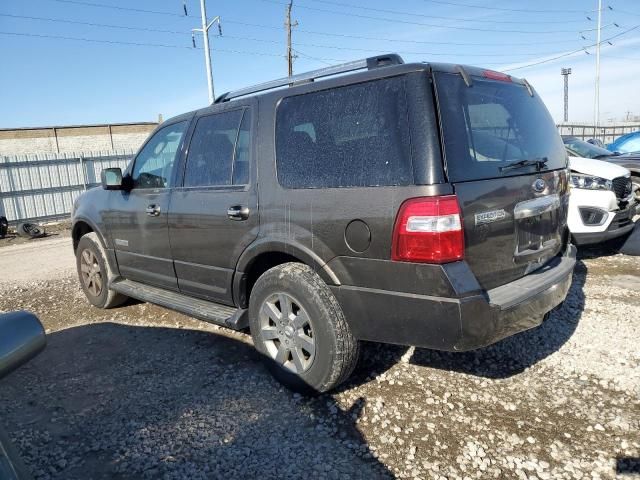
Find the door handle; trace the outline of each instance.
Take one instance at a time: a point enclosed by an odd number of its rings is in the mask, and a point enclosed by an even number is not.
[[[147,206],[146,211],[147,215],[152,216],[159,216],[161,212],[161,210],[160,206],[154,204]]]
[[[240,221],[247,220],[249,216],[250,211],[248,207],[244,206],[236,205],[238,206],[232,206],[228,208],[227,213],[229,218],[236,221]]]

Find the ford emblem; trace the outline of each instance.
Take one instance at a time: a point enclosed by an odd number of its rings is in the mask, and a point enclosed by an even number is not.
[[[544,179],[540,178],[539,178],[533,183],[532,187],[535,192],[540,193],[544,192],[547,187],[547,185]]]

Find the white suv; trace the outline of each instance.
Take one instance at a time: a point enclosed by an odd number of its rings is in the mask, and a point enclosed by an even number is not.
[[[571,192],[568,217],[568,225],[576,245],[585,245],[598,243],[621,236],[631,231],[634,226],[633,219],[636,213],[636,203],[634,198],[630,173],[626,168],[604,161],[579,157],[569,157],[569,164],[571,171]]]

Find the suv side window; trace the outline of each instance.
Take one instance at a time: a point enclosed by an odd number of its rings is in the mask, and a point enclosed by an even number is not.
[[[233,172],[233,185],[245,185],[249,183],[250,156],[251,136],[250,138],[251,122],[251,111],[246,109],[243,116],[236,144]]]
[[[316,188],[408,185],[413,182],[413,174],[407,105],[405,93],[404,77],[394,77],[349,86],[284,98],[278,107],[276,117],[276,151],[278,180],[284,188]]]
[[[184,184],[185,187],[210,186],[218,186],[231,185],[233,178],[233,164],[240,125],[244,110],[235,110],[202,117],[198,119],[190,144],[187,156]]]
[[[133,167],[132,176],[134,188],[166,188],[170,186],[176,155],[188,123],[187,121],[182,121],[162,128],[154,134],[137,156]]]

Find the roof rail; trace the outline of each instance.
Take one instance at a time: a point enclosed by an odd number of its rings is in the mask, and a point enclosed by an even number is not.
[[[256,93],[276,88],[295,85],[301,83],[311,82],[319,78],[365,69],[372,69],[385,66],[403,64],[403,59],[397,54],[387,54],[349,62],[337,65],[315,70],[279,79],[266,82],[260,84],[229,92],[223,94],[216,99],[214,103],[220,103],[231,99]]]

